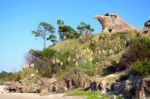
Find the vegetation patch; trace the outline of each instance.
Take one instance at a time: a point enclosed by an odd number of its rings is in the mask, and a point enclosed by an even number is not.
[[[109,94],[104,95],[100,95],[100,91],[83,91],[75,90],[77,91],[72,91],[68,93],[69,95],[74,96],[82,96],[87,98],[85,99],[109,99],[113,96]],[[116,99],[125,99],[121,96],[116,96]]]
[[[136,61],[133,65],[133,70],[135,74],[143,76],[147,76],[150,75],[150,59],[146,59],[142,61]]]

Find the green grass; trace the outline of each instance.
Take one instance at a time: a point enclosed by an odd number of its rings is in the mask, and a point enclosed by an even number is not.
[[[79,96],[86,97],[86,99],[100,99],[100,92],[98,91],[71,91],[69,94],[69,95],[74,96]]]
[[[110,94],[104,95],[100,95],[100,91],[82,91],[74,90],[76,91],[72,91],[68,93],[69,95],[74,96],[79,96],[86,97],[86,99],[110,99],[111,95]],[[125,99],[123,97],[117,96],[117,98],[115,99]]]
[[[100,97],[98,96],[88,96],[87,99],[100,99]]]
[[[100,95],[100,92],[98,91],[71,91],[69,94],[69,95],[74,96],[93,96]]]

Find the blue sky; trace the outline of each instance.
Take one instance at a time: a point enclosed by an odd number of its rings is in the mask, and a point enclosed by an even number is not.
[[[30,49],[42,49],[43,45],[43,41],[42,40],[37,38],[37,40],[31,33],[31,31],[36,29],[39,22],[48,22],[52,24],[57,28],[57,24],[56,23],[57,19],[62,19],[65,23],[66,24],[70,25],[75,28],[79,23],[83,21],[90,24],[94,27],[96,33],[102,30],[100,24],[92,17],[95,15],[101,14],[102,15],[108,12],[113,12],[118,14],[122,17],[129,23],[137,28],[141,28],[150,15],[150,0],[0,0],[0,46],[1,44],[0,51],[0,71],[4,70],[7,71],[16,71],[20,69],[21,65],[25,63],[25,57],[27,53]],[[47,41],[47,45],[51,44]]]

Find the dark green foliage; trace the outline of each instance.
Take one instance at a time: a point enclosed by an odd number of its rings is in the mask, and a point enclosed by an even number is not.
[[[83,35],[92,34],[92,33],[94,30],[91,26],[91,25],[84,23],[86,22],[82,22],[77,26],[77,30],[78,28],[79,33]]]
[[[50,24],[46,22],[40,22],[38,30],[41,31],[43,31],[43,29],[47,32],[51,31],[49,32],[54,33],[55,33],[55,28]]]
[[[53,43],[54,46],[57,42],[57,38],[56,35],[53,34],[49,35],[50,36],[46,39],[49,40]]]
[[[68,39],[76,38],[80,36],[79,35],[78,32],[74,30],[71,26],[65,25],[64,26],[60,28],[60,30],[63,36],[63,38]]]
[[[50,48],[46,48],[42,51],[30,50],[30,52],[29,52],[33,57],[33,59],[29,62],[34,63],[35,63],[35,68],[38,69],[40,75],[42,75],[44,77],[49,77],[54,72],[53,68],[54,69],[53,57],[54,59],[56,52],[54,49]]]
[[[132,40],[130,49],[128,50],[130,51],[127,51],[126,57],[132,64],[132,71],[133,71],[132,73],[141,75],[142,76],[146,76],[150,74],[150,38],[146,37],[142,37]]]
[[[139,37],[139,38],[132,40],[132,47],[135,47],[140,46],[138,47],[142,46],[147,49],[149,50],[150,48],[150,38],[146,37]]]
[[[52,67],[50,66],[44,67],[46,66],[41,66],[43,67],[40,67],[39,71],[38,69],[40,76],[45,77],[51,77],[52,73]]]
[[[57,20],[57,23],[59,27],[58,28],[58,32],[61,40],[67,39],[78,38],[80,34],[70,26],[66,25],[63,24],[65,23],[61,20]]]
[[[31,50],[29,53],[34,57],[30,62],[33,63],[35,63],[35,68],[37,68],[39,72],[39,74],[43,76],[44,77],[48,77],[52,75],[52,74],[56,74],[60,71],[67,71],[67,69],[69,66],[73,66],[75,63],[73,61],[69,61],[68,63],[68,59],[67,61],[68,57],[73,53],[69,52],[58,52],[55,50],[51,48],[46,48],[42,51]]]
[[[142,61],[136,61],[132,66],[132,68],[134,73],[142,76],[146,76],[150,75],[150,59],[146,59]]]
[[[56,51],[54,49],[50,48],[45,48],[47,49],[43,49],[43,51],[33,50],[31,50],[28,52],[34,56],[38,57],[43,58],[45,57],[49,59],[53,58],[54,54],[55,56]]]
[[[144,37],[140,38],[138,38],[131,41],[131,46],[129,50],[130,51],[128,51],[126,56],[132,61],[134,62],[135,61],[142,61],[146,59],[150,59],[150,38]]]
[[[37,37],[41,37],[43,39],[44,43],[44,48],[46,48],[46,39],[49,40],[54,44],[57,42],[57,39],[55,35],[54,36],[55,32],[55,28],[50,24],[45,22],[41,22],[38,26],[38,29],[36,31],[32,31],[32,35],[33,34]],[[52,34],[49,34],[50,33]]]

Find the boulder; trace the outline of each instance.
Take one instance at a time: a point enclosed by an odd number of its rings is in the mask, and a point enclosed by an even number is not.
[[[51,90],[50,91],[52,83],[50,79],[46,78],[41,78],[39,82],[38,81],[38,86],[40,86],[40,91],[41,95],[48,95],[49,94]]]
[[[128,80],[126,80],[124,86],[123,90],[124,89],[122,94],[124,94],[122,95],[126,98],[124,99],[133,99],[133,98],[135,95],[135,90],[136,92],[134,84],[132,81]]]
[[[12,84],[8,86],[7,90],[9,90],[9,92],[17,92],[22,93],[23,86],[22,85],[20,82],[12,82]]]
[[[124,82],[122,81],[123,82],[119,81],[121,82],[116,82],[112,87],[111,93],[116,94],[122,94],[124,86]]]
[[[120,95],[120,94],[124,96],[125,98],[126,99],[134,99],[136,95],[136,91],[138,84],[137,86],[138,81],[142,78],[141,77],[132,75],[128,75],[130,76],[125,80],[122,80],[118,81],[115,83],[114,84],[112,87],[111,94],[113,94]]]
[[[139,82],[136,89],[136,99],[149,99],[150,97],[150,77],[145,77],[147,78],[144,78],[141,80]]]
[[[56,83],[54,88],[55,90],[55,92],[60,93],[66,92],[68,89],[67,84],[65,80],[60,80],[60,81]]]
[[[96,19],[101,23],[103,32],[115,33],[118,32],[125,32],[134,30],[136,28],[134,28],[130,25],[125,22],[121,17],[113,13],[106,13],[104,16],[100,15],[95,16]]]

